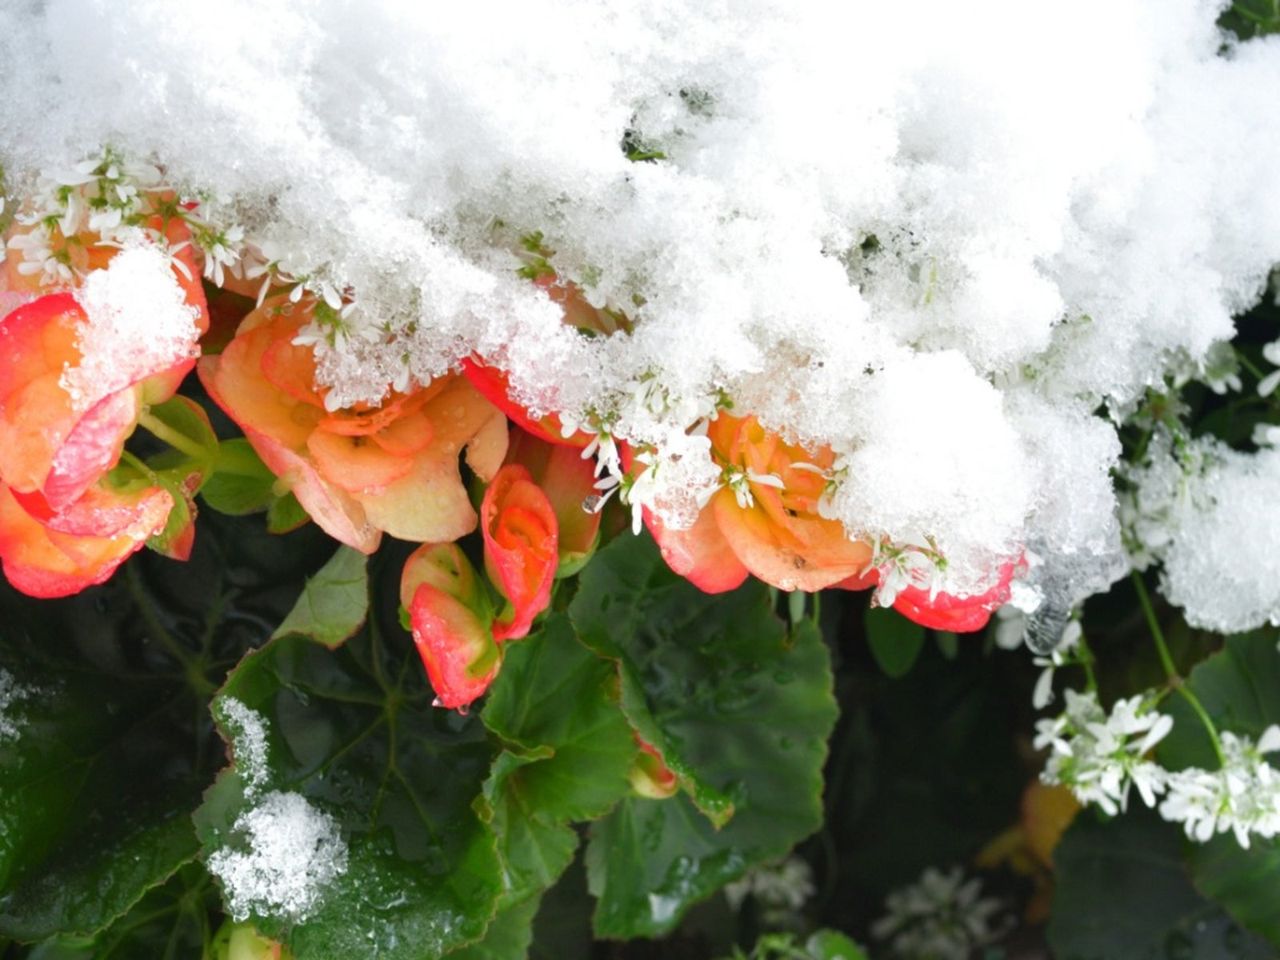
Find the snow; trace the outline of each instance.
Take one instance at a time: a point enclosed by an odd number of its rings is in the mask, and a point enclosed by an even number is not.
[[[235,820],[234,831],[244,849],[225,847],[208,857],[207,867],[222,882],[227,909],[236,921],[243,921],[251,915],[271,916],[299,923],[309,917],[319,904],[327,888],[347,871],[348,850],[335,818],[311,805],[301,794],[271,791]]]
[[[224,724],[232,735],[232,750],[236,769],[242,779],[246,796],[253,798],[267,782],[269,775],[269,752],[265,722],[262,716],[235,698],[225,697],[218,701],[217,708]]]
[[[1158,447],[1148,466],[1135,474],[1138,484],[1130,514],[1135,531],[1134,540],[1145,548],[1138,562],[1163,561],[1162,590],[1171,602],[1181,607],[1191,625],[1224,633],[1240,632],[1267,624],[1280,625],[1280,516],[1273,505],[1280,503],[1280,450],[1269,448],[1250,454],[1234,451],[1213,440],[1200,440],[1178,456]]]
[[[199,333],[196,309],[187,304],[168,259],[156,246],[139,242],[116,255],[105,270],[93,270],[75,293],[89,320],[81,327],[77,343],[83,359],[76,366],[65,369],[60,383],[84,410],[101,399],[136,382],[195,356]]]
[[[1103,402],[1124,410],[1169,370],[1197,364],[1232,331],[1231,316],[1256,301],[1280,255],[1280,37],[1234,44],[1214,26],[1221,4],[1210,0],[1089,0],[1038,13],[1010,0],[915,5],[908,29],[887,5],[574,0],[536,8],[506,0],[441,8],[403,2],[227,0],[216,18],[167,0],[14,2],[0,40],[0,156],[16,194],[44,168],[63,168],[106,144],[161,166],[174,187],[202,198],[211,224],[245,229],[246,252],[313,286],[354,292],[349,334],[319,345],[319,375],[335,404],[378,400],[392,383],[434,377],[474,350],[509,369],[516,394],[533,408],[607,419],[614,436],[656,445],[672,465],[647,493],[669,523],[686,524],[708,472],[685,413],[712,409],[721,394],[794,439],[833,447],[849,468],[828,506],[856,534],[935,540],[947,554],[946,591],[976,591],[998,560],[1027,554],[1029,586],[1047,596],[1050,614],[1105,586],[1123,569],[1110,471],[1119,453],[1114,424],[1093,414]],[[537,231],[558,274],[633,321],[634,334],[588,339],[561,324],[561,310],[516,270],[529,259],[519,240]],[[1175,550],[1167,577],[1171,595],[1186,597],[1193,559]],[[1262,468],[1236,476],[1235,493],[1270,493]],[[1239,600],[1255,617],[1271,609],[1247,576]],[[623,140],[663,158],[633,163],[622,153]],[[639,401],[641,383],[666,399],[659,409]],[[1246,511],[1219,500],[1220,520]]]
[[[0,743],[16,739],[20,731],[19,721],[14,708],[32,695],[30,690],[18,684],[13,675],[0,667]]]

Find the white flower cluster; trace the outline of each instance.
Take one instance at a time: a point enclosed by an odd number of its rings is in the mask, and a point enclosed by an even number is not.
[[[1218,833],[1233,832],[1241,847],[1249,848],[1251,835],[1269,838],[1280,835],[1280,770],[1270,765],[1263,755],[1280,751],[1280,724],[1267,727],[1255,744],[1250,738],[1224,731],[1219,737],[1224,763],[1214,772],[1194,767],[1171,772],[1147,757],[1150,751],[1172,730],[1172,717],[1154,710],[1154,699],[1149,693],[1117,701],[1108,716],[1092,692],[1066,691],[1066,710],[1059,717],[1039,721],[1034,746],[1051,751],[1040,778],[1046,783],[1066,785],[1083,804],[1095,804],[1112,816],[1126,809],[1130,789],[1136,787],[1146,806],[1157,807],[1163,819],[1182,824],[1189,837],[1203,843]]]
[[[1034,746],[1038,749],[1050,748],[1050,755],[1041,777],[1045,783],[1067,785],[1082,803],[1095,803],[1111,816],[1126,809],[1130,788],[1136,787],[1145,803],[1152,807],[1165,784],[1166,772],[1157,764],[1145,758],[1148,752],[1172,730],[1172,718],[1151,708],[1152,698],[1144,694],[1117,701],[1109,714],[1102,708],[1093,692],[1080,693],[1067,690],[1065,711],[1056,718],[1038,721]]]
[[[65,250],[56,250],[55,230],[65,239],[87,230],[101,235],[101,246],[118,246],[134,240],[144,231],[154,243],[163,241],[159,230],[144,230],[140,222],[146,193],[162,189],[160,171],[151,165],[126,159],[116,151],[109,149],[83,160],[66,169],[44,169],[31,196],[31,205],[17,211],[14,220],[26,229],[16,233],[8,241],[7,248],[22,255],[16,271],[22,276],[38,276],[41,285],[69,285],[82,271]]]
[[[886,913],[871,926],[872,936],[887,942],[893,956],[905,960],[968,960],[974,950],[996,940],[1003,931],[1003,925],[993,923],[1003,907],[1000,901],[982,896],[981,882],[978,878],[966,879],[960,866],[944,872],[928,867],[916,883],[893,891],[886,899]]]
[[[768,928],[779,929],[796,925],[801,911],[816,892],[811,868],[805,859],[793,855],[780,860],[753,867],[741,878],[725,886],[724,893],[734,911],[739,910],[748,896],[754,897],[760,911],[761,922]]]
[[[1251,834],[1270,839],[1280,834],[1280,771],[1265,761],[1264,754],[1280,751],[1280,726],[1272,725],[1265,730],[1255,744],[1249,738],[1223,732],[1220,737],[1225,764],[1215,772],[1192,768],[1168,774],[1167,782],[1168,794],[1158,809],[1164,819],[1182,823],[1189,837],[1204,843],[1216,834],[1232,831],[1241,847],[1249,848]]]

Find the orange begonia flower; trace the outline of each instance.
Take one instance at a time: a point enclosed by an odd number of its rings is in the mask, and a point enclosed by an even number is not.
[[[212,398],[235,420],[266,465],[288,486],[315,521],[333,537],[367,554],[376,550],[383,532],[408,540],[440,543],[454,540],[473,529],[477,519],[461,480],[457,458],[465,447],[469,466],[484,480],[494,476],[508,446],[506,419],[461,376],[447,375],[406,393],[394,393],[380,405],[329,411],[315,379],[316,365],[312,348],[294,343],[299,331],[311,321],[316,301],[291,302],[283,295],[267,301],[243,320],[234,339],[219,356],[202,359],[198,374]]]
[[[586,564],[597,543],[601,520],[601,511],[586,509],[587,500],[598,494],[592,460],[583,458],[578,448],[549,443],[517,428],[511,434],[507,462],[519,464],[527,469],[532,480],[545,495],[555,514],[558,532],[557,543],[559,562],[555,576],[561,578],[575,574]]]
[[[68,374],[99,357],[85,357],[81,342],[91,319],[73,293],[18,271],[11,257],[0,274],[0,346],[0,557],[8,580],[21,591],[40,597],[65,596],[106,580],[125,558],[162,530],[174,502],[168,491],[154,485],[119,489],[103,479],[117,463],[144,407],[168,400],[194,364],[195,338],[207,328],[207,313],[185,222],[154,217],[147,224],[172,247],[173,275],[194,318],[191,348],[177,356],[133,357],[120,382],[68,384]],[[64,239],[54,228],[53,248],[73,266],[66,288],[76,286],[86,272],[108,268],[120,249],[98,245],[99,236],[88,232]]]
[[[900,591],[894,601],[893,608],[907,618],[930,629],[960,633],[977,631],[985,627],[994,611],[1008,600],[1015,567],[1014,563],[1006,563],[999,568],[997,581],[989,590],[977,595],[960,597],[941,592],[931,595],[929,590],[916,586],[909,586]]]
[[[835,455],[826,446],[814,451],[784,441],[778,434],[764,429],[754,417],[738,418],[722,412],[708,427],[712,456],[723,471],[724,485],[713,494],[691,527],[682,531],[668,528],[647,509],[645,519],[670,568],[707,592],[714,593],[735,589],[750,574],[780,589],[816,591],[861,573],[871,561],[872,549],[866,542],[850,540],[840,522],[819,516],[818,505]]]
[[[29,508],[8,488],[0,483],[0,560],[9,583],[30,597],[47,598],[67,596],[107,580],[123,561],[163,528],[174,501],[163,488],[149,487],[130,494],[117,493],[102,486],[92,488],[68,509],[58,513]]]
[[[481,508],[481,532],[483,537],[485,567],[490,578],[511,607],[493,625],[493,639],[500,641],[527,636],[535,616],[548,606],[559,559],[557,517],[545,493],[533,482],[527,469],[519,464],[508,464],[499,471],[485,492]]]

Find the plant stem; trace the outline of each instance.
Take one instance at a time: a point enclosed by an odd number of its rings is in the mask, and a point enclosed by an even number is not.
[[[206,460],[209,456],[209,452],[186,436],[170,427],[151,413],[149,409],[144,408],[138,418],[137,424],[170,446],[197,460]]]
[[[1225,766],[1225,758],[1216,726],[1196,695],[1186,686],[1184,681],[1177,671],[1160,626],[1155,614],[1151,600],[1140,573],[1135,570],[1130,574],[1160,658],[1167,675],[1169,685],[1183,696],[1201,721],[1212,743],[1216,755],[1221,766]]]
[[[1079,654],[1077,661],[1084,671],[1086,679],[1086,689],[1091,692],[1097,693],[1097,681],[1093,666],[1095,658],[1085,636],[1082,632],[1078,642]]]
[[[217,687],[204,675],[202,665],[193,653],[184,647],[162,624],[133,564],[125,564],[124,569],[127,587],[136,604],[151,637],[160,643],[177,662],[182,666],[188,682],[198,693],[207,696],[213,693]]]

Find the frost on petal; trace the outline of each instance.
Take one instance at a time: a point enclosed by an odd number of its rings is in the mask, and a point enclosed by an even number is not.
[[[166,257],[152,245],[122,250],[105,269],[91,272],[76,296],[88,319],[79,332],[78,345],[82,360],[63,372],[62,384],[78,407],[85,410],[103,397],[195,358],[201,311],[187,302],[185,291],[176,280]]]

